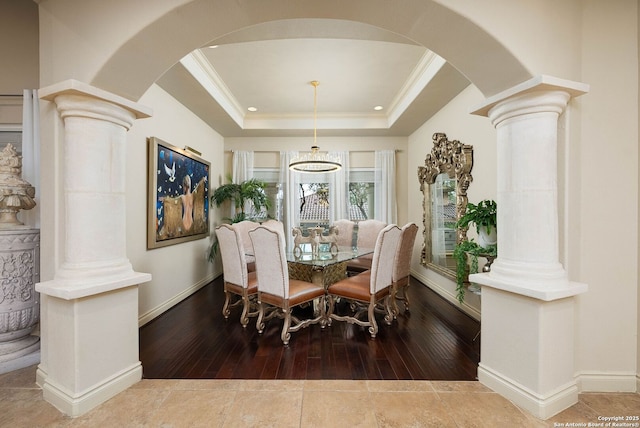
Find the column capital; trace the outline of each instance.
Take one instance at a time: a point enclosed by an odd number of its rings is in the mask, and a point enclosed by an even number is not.
[[[74,116],[98,119],[112,122],[129,129],[135,119],[151,117],[152,110],[148,107],[139,104],[122,97],[73,79],[69,79],[38,90],[40,98],[49,101],[55,102],[62,118]]]
[[[546,75],[539,75],[504,91],[489,97],[481,104],[471,111],[472,114],[490,117],[496,126],[496,107],[504,106],[506,102],[532,99],[536,99],[539,106],[540,102],[538,97],[543,96],[548,96],[555,93],[558,96],[548,100],[551,106],[559,106],[562,98],[566,97],[565,106],[570,98],[574,98],[589,92],[589,85],[584,83],[572,81]]]

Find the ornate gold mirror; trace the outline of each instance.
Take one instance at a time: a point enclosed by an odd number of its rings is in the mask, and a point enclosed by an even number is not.
[[[473,146],[464,144],[456,140],[449,141],[445,133],[434,133],[433,138],[433,147],[430,153],[426,155],[425,166],[418,167],[418,177],[423,195],[423,210],[424,240],[421,256],[422,265],[454,280],[456,267],[453,252],[457,243],[467,240],[467,228],[455,228],[456,221],[465,213],[468,201],[467,192],[469,186],[473,179],[471,172],[473,165]]]

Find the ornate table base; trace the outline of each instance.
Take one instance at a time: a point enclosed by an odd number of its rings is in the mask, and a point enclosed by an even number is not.
[[[317,285],[322,286],[326,289],[330,285],[346,277],[346,262],[340,262],[326,266],[314,266],[292,262],[288,262],[290,278],[311,282]]]

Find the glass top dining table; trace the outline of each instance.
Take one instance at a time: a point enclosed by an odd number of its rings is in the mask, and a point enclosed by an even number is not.
[[[300,251],[287,251],[287,258],[290,278],[307,281],[319,285],[326,287],[346,277],[347,261],[373,253],[373,249],[367,248],[338,247],[336,251],[321,250],[316,255],[310,252]]]
[[[336,251],[320,251],[315,255],[310,252],[301,252],[287,251],[287,261],[290,262],[320,267],[324,267],[339,263],[345,262],[359,257],[373,253],[373,249],[367,248],[338,247]]]

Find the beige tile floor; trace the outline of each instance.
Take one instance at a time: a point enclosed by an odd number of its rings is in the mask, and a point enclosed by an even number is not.
[[[547,421],[540,421],[477,382],[413,381],[338,381],[292,380],[286,381],[232,380],[144,380],[84,415],[73,419],[64,416],[42,399],[42,391],[34,384],[36,366],[0,375],[0,427],[194,427],[426,427],[527,427],[582,426],[599,422],[598,416],[640,416],[640,394],[626,393],[605,394],[597,393],[580,394],[579,403]]]

